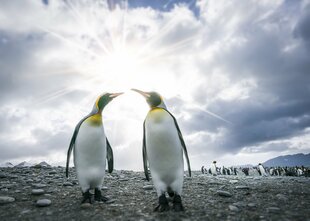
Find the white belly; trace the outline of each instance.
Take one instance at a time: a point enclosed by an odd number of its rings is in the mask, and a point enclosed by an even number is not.
[[[166,191],[166,188],[169,187],[173,189],[176,188],[174,191],[181,192],[183,181],[184,170],[183,161],[183,152],[181,143],[179,138],[178,133],[173,120],[171,116],[166,112],[156,113],[149,114],[146,120],[145,130],[146,142],[146,146],[147,156],[153,181],[155,186],[157,190]]]
[[[216,166],[213,162],[210,167],[212,175],[217,175],[217,171]]]
[[[100,187],[102,183],[105,174],[106,160],[106,138],[103,126],[91,126],[86,123],[83,123],[80,128],[76,141],[74,152],[74,163],[76,170],[79,183],[83,191],[85,191],[90,188]]]
[[[266,175],[265,168],[264,170],[263,166],[259,165],[259,169],[261,173],[261,175],[265,176]]]

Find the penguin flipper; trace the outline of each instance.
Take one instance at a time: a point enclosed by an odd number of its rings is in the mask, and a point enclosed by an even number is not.
[[[147,160],[146,145],[145,130],[145,122],[144,120],[143,127],[143,149],[142,147],[143,151],[143,163],[145,176],[148,182],[150,180],[149,177],[148,171]]]
[[[176,128],[178,132],[178,134],[181,144],[183,148],[187,163],[188,167],[189,176],[191,177],[191,170],[190,163],[187,150],[182,134],[177,122],[176,118],[167,110],[165,109],[171,116],[173,118]]]
[[[79,128],[76,127],[75,129],[72,137],[70,143],[67,154],[66,169],[66,175],[67,179],[69,175],[69,165],[71,154],[72,151],[75,145],[76,138],[78,134]]]
[[[108,162],[108,172],[111,173],[112,173],[113,169],[113,163],[114,165],[113,156],[113,151],[109,142],[107,138],[106,139],[107,149],[107,153],[106,157]]]
[[[67,154],[66,169],[66,176],[68,179],[69,173],[69,165],[70,161],[71,153],[75,145],[75,142],[81,125],[86,119],[92,115],[94,114],[89,114],[86,116],[81,120],[79,122],[76,126],[72,137],[70,143]]]

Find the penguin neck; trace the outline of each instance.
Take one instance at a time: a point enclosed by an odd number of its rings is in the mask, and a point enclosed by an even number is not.
[[[102,116],[101,112],[98,112],[94,114],[87,118],[86,121],[89,125],[94,126],[101,126],[102,124]]]
[[[101,126],[102,124],[102,109],[98,109],[95,105],[94,107],[90,114],[88,115],[90,115],[86,120],[87,123],[92,126]]]
[[[167,108],[164,102],[161,102],[159,105],[151,107],[151,110],[158,108],[161,108],[167,110]]]

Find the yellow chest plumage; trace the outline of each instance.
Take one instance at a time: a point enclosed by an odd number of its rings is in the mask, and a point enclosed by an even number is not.
[[[93,115],[86,119],[86,123],[87,123],[92,126],[101,126],[102,124],[102,115],[100,114],[97,114]]]
[[[150,110],[147,116],[147,118],[149,118],[151,120],[155,122],[159,122],[163,120],[163,119],[167,113],[164,109],[160,108],[154,108]]]

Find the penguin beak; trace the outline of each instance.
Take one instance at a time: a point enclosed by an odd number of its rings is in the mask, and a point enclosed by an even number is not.
[[[140,91],[142,90],[134,89],[130,89],[140,94],[146,98],[149,98],[150,96],[151,95],[146,92]]]
[[[123,92],[119,92],[121,93],[112,93],[108,96],[113,99],[114,98],[118,96],[123,94]]]

